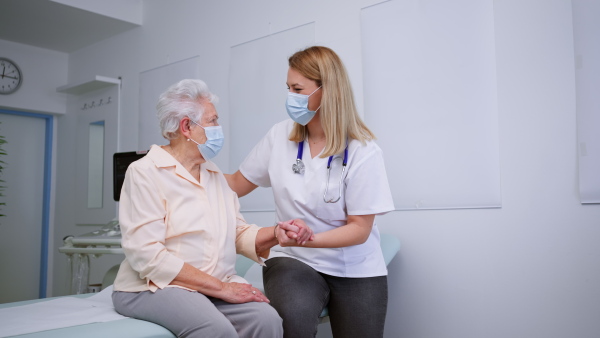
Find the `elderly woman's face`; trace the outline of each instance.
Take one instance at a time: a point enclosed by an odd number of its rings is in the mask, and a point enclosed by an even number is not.
[[[205,102],[207,103],[203,103],[204,111],[201,121],[197,121],[202,127],[217,126],[219,125],[218,120],[219,116],[213,104],[209,102]],[[203,128],[191,123],[191,130],[192,138],[201,144],[206,142],[207,138]]]

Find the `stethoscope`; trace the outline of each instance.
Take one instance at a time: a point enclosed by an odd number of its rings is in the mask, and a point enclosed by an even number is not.
[[[330,175],[331,171],[331,163],[333,159],[333,156],[329,156],[327,164],[327,179],[325,191],[323,197],[324,202],[329,203],[334,203],[338,202],[341,198],[343,185],[342,186],[344,174],[347,163],[348,155],[348,146],[346,145],[344,152],[344,156],[342,164],[342,169],[340,177],[339,188],[339,195],[337,199],[327,199],[326,196],[328,192]],[[296,161],[297,162],[292,165],[292,169],[295,174],[305,174],[305,166],[302,160],[304,142],[298,142],[298,151]]]

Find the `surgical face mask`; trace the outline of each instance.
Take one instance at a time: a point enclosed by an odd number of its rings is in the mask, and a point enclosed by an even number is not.
[[[286,107],[288,114],[292,120],[304,126],[315,116],[316,112],[320,107],[313,111],[309,111],[308,106],[309,97],[322,87],[321,86],[318,88],[309,95],[300,94],[291,92],[288,92],[288,95],[286,103]]]
[[[190,140],[197,144],[198,148],[204,159],[209,160],[215,157],[220,151],[224,143],[224,135],[221,126],[214,126],[204,127],[199,124],[191,119],[190,121],[204,129],[207,139],[205,143],[201,144],[190,138]]]

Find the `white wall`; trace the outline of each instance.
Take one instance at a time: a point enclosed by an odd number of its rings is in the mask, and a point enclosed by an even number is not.
[[[599,235],[600,205],[580,205],[577,194],[575,91],[571,2],[567,0],[496,0],[494,4],[496,47],[502,202],[501,209],[419,211],[393,212],[378,219],[382,231],[397,235],[402,241],[401,253],[390,265],[390,299],[386,330],[386,337],[436,337],[453,338],[476,337],[596,337],[600,332],[597,316],[600,311],[600,268],[596,261],[600,248],[595,242]],[[144,4],[144,26],[71,54],[69,62],[69,81],[76,82],[93,75],[123,77],[120,138],[122,151],[137,149],[138,72],[198,55],[205,64],[203,78],[221,98],[218,108],[227,136],[229,51],[231,46],[309,22],[316,22],[316,42],[334,48],[344,60],[350,73],[360,109],[363,105],[359,9],[381,1],[351,0],[287,2],[279,1],[163,1],[147,0]],[[73,231],[68,213],[57,217],[56,243]],[[59,146],[69,150],[69,127],[73,125],[68,116],[59,122]],[[66,210],[73,193],[65,187],[57,200],[57,210]],[[270,213],[246,214],[248,220],[268,224],[274,218]],[[73,165],[69,152],[62,149],[59,167]],[[61,294],[62,276],[56,274],[54,292]],[[58,171],[58,181],[68,182],[68,170]],[[55,257],[55,270],[61,267],[62,258]],[[228,156],[228,147],[220,157]]]
[[[67,83],[68,55],[64,53],[26,45],[0,39],[0,55],[10,59],[18,65],[22,72],[23,81],[18,91],[13,94],[0,96],[0,107],[17,110],[55,114],[65,114],[67,95],[56,92],[56,88]]]

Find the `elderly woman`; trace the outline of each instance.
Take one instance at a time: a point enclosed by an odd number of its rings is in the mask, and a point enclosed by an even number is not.
[[[247,224],[240,213],[237,195],[230,189],[221,171],[210,159],[217,155],[223,143],[224,138],[213,103],[216,99],[204,82],[197,80],[183,80],[169,88],[159,99],[157,113],[163,135],[170,143],[165,146],[153,145],[147,155],[129,166],[122,189],[119,216],[122,232],[122,244],[127,258],[122,262],[114,284],[113,302],[116,310],[123,315],[153,322],[165,327],[179,337],[282,337],[282,321],[265,296],[235,273],[236,252],[244,255],[263,265],[261,257],[268,257],[271,247],[277,244],[273,227],[262,228]],[[309,231],[299,231],[298,240],[305,241],[313,234]]]

